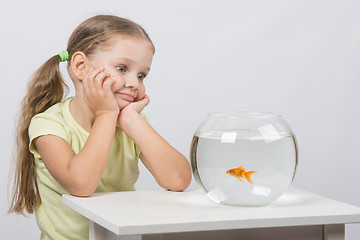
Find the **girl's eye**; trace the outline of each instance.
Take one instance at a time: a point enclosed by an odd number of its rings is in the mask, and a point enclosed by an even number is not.
[[[137,76],[139,80],[143,81],[146,76],[143,74],[141,73],[140,72]]]
[[[127,69],[126,66],[118,66],[116,67],[118,71],[122,72],[126,72]]]

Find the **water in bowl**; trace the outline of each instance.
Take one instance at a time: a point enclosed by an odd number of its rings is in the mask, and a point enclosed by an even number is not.
[[[191,162],[192,168],[196,182],[206,191],[209,198],[218,203],[233,205],[253,206],[260,205],[266,205],[278,198],[287,188],[290,184],[295,174],[297,162],[297,152],[295,136],[291,133],[283,132],[278,132],[267,136],[257,131],[243,130],[228,130],[224,131],[212,131],[196,133],[192,142],[191,151]],[[245,172],[254,171],[247,179],[244,175],[240,176],[236,176],[229,174],[228,170],[233,169],[239,169],[240,166]]]

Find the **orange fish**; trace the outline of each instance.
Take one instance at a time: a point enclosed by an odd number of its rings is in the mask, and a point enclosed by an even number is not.
[[[243,178],[246,178],[249,183],[253,184],[253,183],[250,177],[253,174],[258,172],[256,171],[250,171],[246,172],[245,168],[242,166],[240,166],[240,167],[228,170],[228,171],[225,172],[230,175],[235,177],[242,182]]]

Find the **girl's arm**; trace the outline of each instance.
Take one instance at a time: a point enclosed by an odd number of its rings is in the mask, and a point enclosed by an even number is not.
[[[191,169],[188,160],[179,152],[175,149],[164,139],[139,115],[140,110],[148,104],[149,100],[146,95],[144,99],[136,103],[132,103],[121,111],[118,123],[122,129],[135,143],[141,150],[140,158],[149,171],[150,171],[159,185],[164,188],[174,191],[181,191],[187,188],[191,181]],[[135,104],[144,105],[139,107],[135,110],[130,106]]]
[[[78,196],[89,196],[95,191],[100,181],[106,166],[111,147],[112,141],[115,131],[117,115],[110,115],[102,114],[96,117],[96,118],[87,140],[84,146],[78,154],[76,155],[67,142],[63,139],[57,136],[51,135],[46,135],[38,137],[33,142],[45,165],[50,173],[70,194]]]
[[[110,75],[104,72],[102,67],[95,69],[91,69],[88,74],[83,80],[84,94],[86,102],[95,115],[95,119],[92,125],[89,136],[84,146],[78,154],[76,155],[67,142],[62,138],[52,135],[40,136],[34,140],[34,144],[50,174],[71,194],[79,196],[88,196],[94,192],[100,181],[106,166],[115,132],[117,119],[119,111],[117,104],[111,91],[111,85],[115,82],[106,77]]]

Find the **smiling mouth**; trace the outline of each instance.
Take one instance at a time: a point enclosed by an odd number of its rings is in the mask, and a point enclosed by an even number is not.
[[[135,99],[134,95],[126,93],[115,93],[118,95],[124,100],[131,102],[133,102]]]

